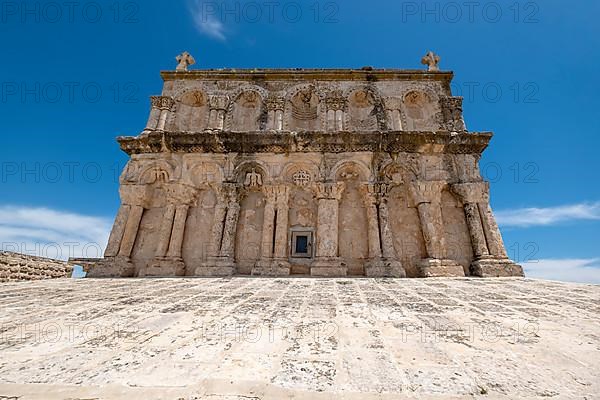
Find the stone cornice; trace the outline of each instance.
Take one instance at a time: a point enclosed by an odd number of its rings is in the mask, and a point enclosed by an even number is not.
[[[446,153],[453,154],[471,154],[480,155],[488,145],[493,135],[489,132],[451,134],[447,131],[429,132],[370,132],[366,133],[348,132],[277,132],[273,131],[247,132],[209,131],[197,133],[148,131],[137,137],[121,137],[117,139],[122,150],[128,154],[161,153],[275,153],[311,152],[328,153],[359,152],[413,153],[436,154]]]
[[[396,80],[419,81],[441,81],[449,83],[453,77],[453,72],[449,71],[441,72],[432,72],[420,70],[385,69],[260,69],[208,69],[206,70],[180,71],[162,71],[161,76],[164,81],[183,80],[200,80],[204,79],[217,80],[246,80],[250,81],[263,80],[285,80],[310,81],[314,80],[341,81],[365,81]]]

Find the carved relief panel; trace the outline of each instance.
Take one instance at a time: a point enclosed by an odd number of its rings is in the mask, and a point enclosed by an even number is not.
[[[203,91],[191,91],[182,95],[180,99],[177,100],[177,105],[174,123],[176,131],[189,132],[198,132],[203,130],[207,127],[209,110],[208,103],[208,97]]]
[[[319,128],[318,113],[319,98],[315,92],[315,88],[311,86],[300,90],[290,98],[291,112],[288,127],[291,130],[316,130]]]
[[[259,93],[254,90],[248,90],[242,92],[233,103],[230,118],[230,129],[233,131],[256,131],[261,129],[263,124],[266,124],[266,121],[262,121],[262,99]]]
[[[352,92],[349,97],[348,104],[348,111],[350,123],[350,129],[355,130],[363,130],[372,131],[378,129],[378,125],[376,105],[376,100],[372,93],[364,89],[360,89]]]

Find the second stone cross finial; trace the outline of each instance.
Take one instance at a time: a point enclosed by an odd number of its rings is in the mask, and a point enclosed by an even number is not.
[[[187,71],[189,66],[194,65],[196,61],[195,60],[191,54],[186,51],[176,57],[176,62],[177,60],[178,64],[176,68],[176,71]]]
[[[428,71],[432,72],[436,72],[440,70],[439,67],[439,63],[441,59],[441,57],[437,55],[433,52],[432,51],[428,51],[428,53],[422,58],[421,63],[424,65],[428,65]]]

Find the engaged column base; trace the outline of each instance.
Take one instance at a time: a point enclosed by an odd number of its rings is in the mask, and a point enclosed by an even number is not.
[[[523,267],[506,258],[498,258],[491,256],[485,256],[477,259],[472,262],[470,267],[471,275],[479,277],[524,277]]]
[[[140,271],[139,276],[156,277],[164,277],[185,276],[185,265],[182,258],[170,258],[166,257],[164,258],[158,258],[153,261],[144,271]]]
[[[436,259],[431,258],[427,259],[423,259],[419,264],[420,275],[425,278],[438,277],[465,277],[465,272],[463,266],[452,260],[442,259]]]
[[[267,259],[263,260],[259,260],[252,269],[251,275],[256,276],[271,276],[275,277],[280,276],[289,276],[291,268],[290,269],[290,264],[287,260],[271,259]]]
[[[235,259],[228,257],[210,257],[208,261],[201,266],[196,268],[192,276],[213,277],[232,276],[235,272]]]
[[[95,262],[84,266],[84,270],[87,278],[114,278],[135,277],[135,268],[129,257],[121,257],[117,256],[115,257],[108,257],[103,259],[99,259]]]
[[[365,275],[368,277],[383,277],[404,278],[406,277],[406,273],[400,261],[391,259],[385,259],[376,259],[369,261],[365,264]]]
[[[317,258],[311,265],[311,276],[318,277],[343,277],[347,276],[347,268],[340,258],[336,257],[327,258],[323,257],[321,258]]]

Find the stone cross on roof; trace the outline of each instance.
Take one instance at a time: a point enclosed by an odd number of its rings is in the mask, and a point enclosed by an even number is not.
[[[190,66],[195,64],[195,60],[191,54],[186,51],[176,57],[176,62],[177,60],[178,64],[176,68],[176,71],[187,71],[189,66]]]
[[[421,63],[424,65],[428,65],[428,71],[432,72],[436,72],[440,70],[439,67],[439,63],[441,59],[440,56],[437,55],[431,51],[430,51],[422,58]]]

